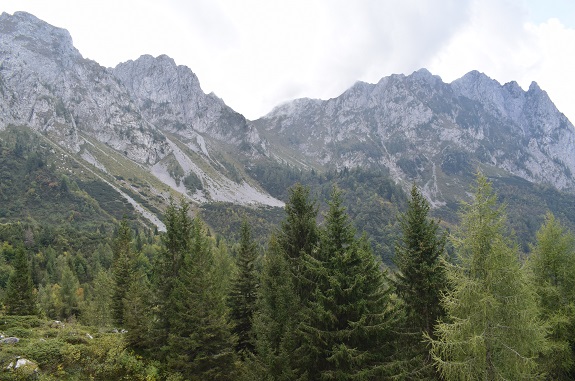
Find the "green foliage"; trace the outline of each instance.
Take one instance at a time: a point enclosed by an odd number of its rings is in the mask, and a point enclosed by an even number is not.
[[[315,380],[323,379],[344,380],[378,380],[395,374],[394,365],[390,358],[394,355],[394,330],[397,323],[398,313],[391,298],[391,289],[365,238],[358,239],[342,204],[341,193],[334,189],[325,222],[325,227],[322,231],[317,258],[307,255],[306,259],[315,287],[309,301],[304,308],[302,321],[297,327],[298,333],[303,339],[295,352],[298,365],[298,373],[306,379]]]
[[[231,333],[231,326],[228,322],[228,314],[225,302],[225,297],[218,285],[219,280],[214,277],[215,265],[212,242],[206,235],[202,222],[197,219],[185,221],[190,228],[189,235],[183,238],[188,240],[187,249],[184,251],[178,277],[174,281],[173,288],[168,300],[172,307],[172,314],[169,318],[168,347],[167,361],[170,371],[181,374],[187,380],[232,380],[234,375],[234,339]]]
[[[132,247],[133,234],[127,220],[123,219],[120,224],[117,235],[114,241],[113,248],[114,261],[113,268],[113,278],[112,311],[113,323],[120,327],[124,326],[124,313],[126,309],[125,304],[126,295],[131,286],[134,281],[137,262],[137,255]]]
[[[298,302],[293,283],[289,263],[283,254],[276,237],[272,236],[263,259],[263,265],[257,302],[257,309],[254,315],[254,321],[253,325],[256,338],[255,350],[257,354],[256,359],[247,365],[245,370],[252,380],[259,379],[286,380],[294,379],[289,364],[291,344],[289,339],[295,325],[294,310]]]
[[[255,347],[254,343],[253,320],[254,314],[256,310],[256,302],[258,287],[258,275],[256,272],[256,260],[258,256],[258,248],[251,235],[251,230],[247,220],[244,220],[241,229],[239,247],[236,254],[236,259],[237,275],[233,281],[229,297],[230,316],[233,327],[232,331],[237,337],[236,352],[244,358],[253,353]]]
[[[32,280],[30,267],[26,251],[20,246],[16,251],[14,262],[14,269],[7,281],[6,292],[6,296],[4,302],[6,306],[6,310],[9,315],[33,315],[37,313],[37,305],[36,298],[34,294],[34,286]]]
[[[550,350],[542,359],[542,364],[548,375],[549,379],[558,380],[569,380],[575,378],[575,336],[572,332],[575,332],[575,236],[566,230],[552,214],[547,214],[545,221],[537,234],[537,240],[530,257],[530,266],[533,273],[535,289],[537,294],[541,318],[549,324],[549,331],[547,336],[550,343]]]
[[[188,191],[189,192],[193,194],[194,193],[198,190],[202,190],[203,189],[203,185],[201,180],[200,179],[194,172],[190,172],[189,174],[184,177],[183,181],[184,185]]]
[[[413,184],[407,211],[399,217],[402,234],[396,242],[395,263],[397,267],[394,282],[398,296],[402,302],[405,318],[400,337],[402,348],[401,353],[407,379],[435,379],[434,369],[426,343],[422,340],[425,335],[432,336],[434,326],[445,313],[440,303],[441,295],[447,290],[447,281],[441,261],[444,257],[446,240],[444,234],[440,234],[438,223],[433,220],[429,219],[429,204],[414,184]]]
[[[508,379],[515,380],[533,378],[539,374],[536,359],[546,346],[544,325],[538,320],[535,295],[520,261],[517,248],[507,236],[504,211],[496,206],[496,197],[493,193],[491,184],[479,173],[472,203],[464,205],[461,227],[453,239],[458,261],[446,268],[451,287],[444,297],[443,304],[446,311],[446,320],[436,326],[435,338],[430,338],[433,358],[443,378],[447,380],[458,380],[485,379],[489,380]]]

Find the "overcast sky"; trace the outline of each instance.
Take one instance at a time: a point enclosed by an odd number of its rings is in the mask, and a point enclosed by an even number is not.
[[[108,67],[144,54],[167,54],[196,73],[205,92],[214,92],[233,108],[250,119],[256,119],[287,100],[303,97],[327,99],[338,95],[358,80],[374,83],[383,77],[395,73],[409,74],[423,66],[448,83],[472,70],[478,70],[503,83],[515,80],[526,90],[533,80],[546,90],[559,109],[575,123],[575,103],[573,95],[575,85],[575,1],[571,0],[228,0],[49,0],[1,0],[0,12],[26,11],[54,25],[68,30],[82,55]]]

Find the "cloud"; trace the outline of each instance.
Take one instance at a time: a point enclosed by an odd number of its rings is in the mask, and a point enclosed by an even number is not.
[[[446,1],[438,0],[422,2],[416,0],[396,1],[295,0],[288,2],[264,2],[251,0],[239,2],[222,0],[217,3],[234,25],[239,43],[224,53],[218,52],[193,67],[206,88],[213,89],[229,104],[250,118],[261,116],[277,104],[295,97],[312,97],[327,98],[337,96],[357,80],[376,82],[383,76],[398,72],[409,72],[421,68],[464,26],[468,18],[470,1],[454,0]]]
[[[575,83],[575,79],[570,74],[575,64],[575,30],[567,28],[556,19],[552,19],[540,24],[533,24],[528,21],[526,9],[516,2],[491,0],[476,0],[471,7],[471,18],[469,24],[456,35],[429,63],[430,71],[441,76],[445,82],[449,82],[472,70],[479,70],[502,83],[515,80],[526,90],[532,81],[536,81],[549,95],[556,105],[570,120],[575,121],[575,109],[571,101],[571,93]]]

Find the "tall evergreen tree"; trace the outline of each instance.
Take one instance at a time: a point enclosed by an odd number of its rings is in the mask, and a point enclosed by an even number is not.
[[[319,241],[319,232],[316,219],[318,211],[317,203],[311,199],[309,188],[297,183],[289,192],[289,198],[285,206],[286,216],[278,232],[272,239],[265,257],[255,328],[256,338],[257,363],[262,367],[264,375],[273,380],[293,380],[295,363],[293,352],[300,345],[294,328],[301,319],[302,309],[308,302],[315,287],[312,274],[309,274],[305,257],[314,255]]]
[[[250,365],[251,379],[259,380],[289,381],[294,380],[294,376],[290,361],[293,357],[292,350],[295,346],[292,341],[296,322],[294,318],[294,306],[298,305],[299,301],[295,291],[291,274],[290,263],[285,257],[275,235],[271,236],[267,251],[263,259],[263,265],[257,302],[257,310],[254,317],[254,331],[256,335],[256,360]]]
[[[133,234],[127,220],[124,218],[121,222],[113,244],[113,277],[112,314],[114,324],[120,326],[124,326],[124,314],[125,310],[124,301],[127,291],[130,287],[130,283],[134,277],[134,272],[136,264],[136,254],[132,246]]]
[[[225,296],[218,285],[219,279],[213,276],[216,272],[212,242],[206,235],[202,222],[197,218],[190,223],[190,238],[188,250],[183,253],[183,260],[169,300],[172,307],[172,314],[169,318],[168,354],[167,358],[169,370],[180,374],[187,380],[230,380],[234,378],[235,355],[234,348],[235,342],[228,319],[228,310],[225,303]]]
[[[305,306],[302,322],[298,326],[298,332],[302,337],[301,344],[295,353],[297,359],[299,379],[312,380],[379,380],[391,375],[395,372],[391,358],[395,355],[393,345],[397,314],[391,299],[391,289],[365,237],[362,240],[355,238],[355,231],[342,205],[341,193],[334,188],[325,221],[325,228],[322,232],[317,259],[311,256],[306,257],[316,283],[310,302]]]
[[[258,281],[258,274],[256,273],[255,262],[257,258],[257,244],[252,240],[251,229],[245,217],[241,226],[239,247],[236,255],[237,273],[236,277],[233,282],[229,298],[229,303],[231,311],[231,317],[233,328],[233,332],[237,337],[236,351],[243,357],[254,352],[253,316],[256,308]]]
[[[162,235],[161,240],[162,246],[154,265],[153,278],[154,306],[155,315],[154,334],[156,338],[156,345],[160,350],[155,354],[162,359],[165,357],[165,351],[170,330],[171,332],[170,322],[174,312],[174,305],[170,302],[176,281],[179,277],[180,270],[182,267],[185,253],[189,251],[191,243],[191,219],[188,215],[189,211],[188,205],[182,200],[179,206],[175,204],[173,200],[170,200],[170,204],[166,210],[165,215],[164,222],[166,226],[166,232]]]
[[[538,373],[536,358],[545,348],[545,329],[538,319],[535,295],[521,264],[517,247],[506,235],[505,216],[503,209],[496,206],[496,198],[490,184],[484,176],[479,173],[472,203],[464,205],[460,230],[453,239],[458,261],[446,268],[451,287],[442,302],[446,312],[446,320],[436,326],[436,339],[431,339],[433,358],[444,380],[520,380],[536,378]]]
[[[124,323],[123,325],[126,329],[125,340],[129,347],[141,353],[151,345],[150,334],[152,322],[152,318],[150,312],[150,287],[147,276],[142,267],[137,267],[131,274],[131,278],[128,284],[128,288],[125,295],[123,304],[124,308]]]
[[[575,380],[575,236],[569,232],[549,213],[546,217],[543,225],[537,233],[537,240],[530,257],[530,263],[533,274],[541,318],[549,324],[548,338],[550,345],[550,351],[542,358],[542,364],[547,373],[549,379],[558,380]]]
[[[438,223],[428,217],[429,211],[429,204],[414,184],[413,184],[407,211],[401,215],[399,220],[402,232],[395,249],[396,254],[395,261],[398,271],[394,281],[397,293],[403,304],[405,318],[401,336],[402,350],[406,364],[404,376],[408,379],[416,379],[435,378],[436,376],[428,346],[423,340],[425,335],[432,336],[434,326],[444,314],[443,308],[440,302],[442,293],[446,291],[447,281],[441,260],[444,254],[445,242],[445,234],[440,234]]]
[[[311,255],[319,240],[319,233],[317,223],[318,208],[315,201],[310,198],[310,189],[298,183],[294,187],[289,190],[289,199],[285,206],[286,217],[281,226],[278,236],[278,242],[283,254],[290,264],[291,271],[295,289],[300,301],[305,302],[309,297],[310,292],[313,288],[313,284],[305,274],[305,266],[302,262],[302,258],[306,255]]]
[[[25,249],[20,247],[15,250],[15,256],[13,264],[14,268],[8,279],[6,290],[5,302],[7,314],[12,315],[33,315],[37,313],[37,302],[34,293],[34,287],[32,279],[30,266]]]

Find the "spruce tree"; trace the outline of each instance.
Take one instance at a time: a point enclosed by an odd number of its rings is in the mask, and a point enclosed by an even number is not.
[[[124,299],[123,308],[124,306],[124,328],[128,331],[125,335],[125,340],[129,347],[134,350],[141,353],[152,345],[150,338],[152,319],[150,312],[150,287],[147,276],[142,267],[136,267],[132,273]]]
[[[558,380],[575,380],[575,236],[569,232],[549,213],[546,217],[543,225],[537,233],[535,246],[533,246],[530,258],[530,266],[532,270],[540,311],[540,317],[549,324],[548,338],[550,346],[549,350],[542,359],[542,364],[547,373],[549,379]]]
[[[34,287],[32,279],[30,266],[26,252],[21,246],[15,249],[15,257],[13,263],[13,270],[8,279],[5,299],[6,311],[8,315],[33,315],[37,313],[37,302],[34,293]]]
[[[124,314],[125,310],[124,301],[127,291],[130,287],[130,282],[133,280],[136,263],[136,254],[132,246],[133,234],[127,220],[124,218],[120,223],[119,229],[113,243],[113,276],[112,313],[114,324],[120,327],[124,325]]]
[[[189,211],[188,205],[182,200],[178,207],[172,199],[165,213],[164,222],[166,226],[166,231],[161,237],[161,248],[154,264],[153,275],[153,295],[155,316],[154,333],[158,350],[155,355],[160,359],[164,359],[168,336],[171,330],[170,323],[174,305],[170,302],[176,281],[179,277],[180,270],[183,264],[183,259],[191,244],[191,219],[188,215]]]
[[[517,247],[506,233],[505,214],[502,208],[496,206],[496,198],[490,184],[484,176],[479,174],[471,203],[464,205],[460,229],[453,239],[458,261],[447,267],[447,274],[451,286],[442,302],[446,312],[446,320],[436,326],[435,337],[430,339],[432,346],[431,352],[440,373],[445,380],[519,380],[537,378],[538,372],[536,358],[545,348],[545,329],[538,319],[535,295],[521,264]]]
[[[301,319],[302,308],[308,303],[315,286],[313,276],[309,272],[305,257],[314,255],[319,239],[319,232],[316,221],[318,210],[316,202],[311,199],[309,188],[297,183],[289,192],[289,199],[285,206],[286,216],[268,251],[261,282],[262,287],[259,305],[258,323],[256,327],[258,360],[269,376],[275,380],[291,380],[296,363],[293,353],[300,345],[294,328]],[[268,272],[277,272],[276,279],[270,279],[274,276]],[[283,310],[287,307],[288,311]]]
[[[297,328],[302,342],[295,352],[298,366],[297,370],[300,379],[313,380],[379,380],[395,374],[394,364],[391,360],[394,355],[394,329],[397,323],[397,312],[391,299],[391,289],[365,237],[358,240],[355,236],[355,231],[343,207],[341,193],[334,188],[322,232],[317,258],[307,255],[306,260],[316,284],[310,300],[303,309],[302,321]]]
[[[256,308],[258,281],[258,274],[256,273],[255,262],[257,258],[257,245],[253,240],[251,234],[251,229],[245,217],[241,226],[239,247],[236,256],[237,274],[233,282],[229,298],[229,303],[231,311],[230,315],[233,327],[233,333],[237,336],[237,340],[236,350],[243,358],[254,352],[253,316]]]
[[[306,255],[311,255],[319,240],[319,233],[317,223],[318,208],[315,201],[310,198],[310,189],[298,183],[294,187],[289,190],[289,199],[285,206],[286,218],[282,223],[278,236],[278,243],[284,256],[289,262],[295,290],[302,304],[308,299],[314,284],[305,273],[305,264],[302,263],[302,258]]]
[[[228,318],[228,310],[225,303],[225,296],[218,285],[219,280],[214,276],[216,272],[212,242],[206,235],[202,222],[197,218],[190,223],[190,238],[188,250],[184,252],[178,278],[174,280],[173,289],[169,299],[172,314],[169,318],[169,325],[167,361],[170,371],[180,374],[187,380],[232,380],[235,372],[235,363],[234,340]]]
[[[447,281],[441,260],[444,256],[445,240],[445,235],[439,233],[438,223],[428,217],[429,211],[429,204],[414,184],[413,184],[407,211],[401,215],[399,220],[402,232],[395,249],[395,263],[398,269],[394,282],[397,294],[402,302],[405,318],[400,338],[402,345],[402,356],[405,363],[404,378],[413,379],[436,378],[428,346],[423,340],[425,335],[432,336],[434,326],[444,314],[443,308],[440,302],[442,293],[446,291]]]
[[[257,302],[257,308],[254,318],[254,331],[256,335],[256,359],[248,366],[251,373],[250,379],[259,380],[289,381],[294,380],[294,376],[290,361],[293,357],[292,349],[296,346],[292,343],[294,328],[297,322],[294,318],[294,307],[298,305],[299,300],[296,294],[291,273],[290,262],[286,259],[275,235],[272,235],[263,259],[263,265]]]

